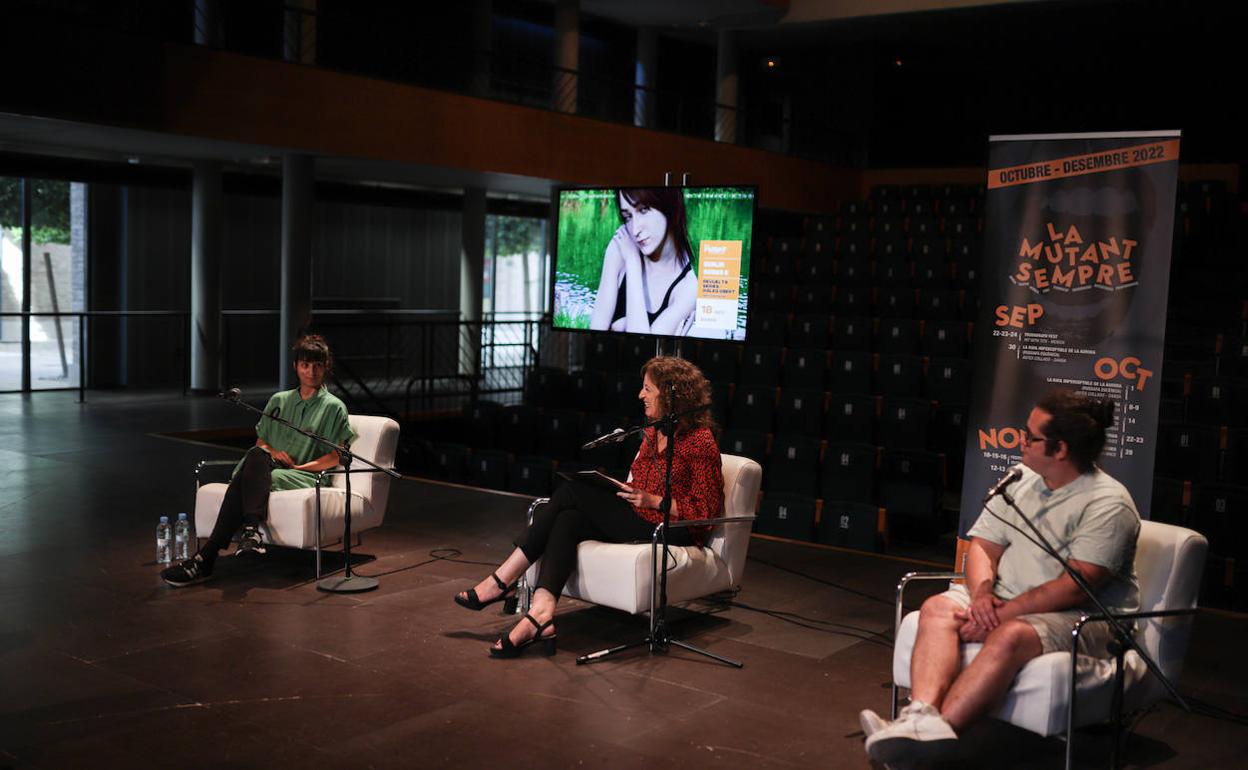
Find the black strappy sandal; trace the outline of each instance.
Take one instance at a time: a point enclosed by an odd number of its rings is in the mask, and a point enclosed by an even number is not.
[[[496,574],[492,572],[491,576],[501,591],[500,595],[492,599],[482,602],[478,597],[474,588],[466,590],[466,599],[459,594],[454,595],[454,603],[474,611],[479,611],[490,605],[500,601],[511,599],[517,587],[517,583],[513,583],[508,587]]]
[[[541,636],[545,629],[552,626],[554,618],[544,623],[539,623],[530,614],[526,613],[523,617],[538,629],[533,637],[517,645],[512,643],[509,636],[510,630],[503,632],[498,641],[500,647],[491,647],[489,651],[491,657],[508,659],[519,657],[525,649],[539,642],[538,651],[545,656],[552,656],[556,653],[557,639],[557,633],[546,637]]]

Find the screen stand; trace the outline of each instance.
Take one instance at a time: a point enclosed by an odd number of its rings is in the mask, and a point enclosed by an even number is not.
[[[683,358],[682,353],[682,341],[678,338],[672,339],[672,346],[670,355],[676,358]],[[655,357],[659,357],[665,355],[664,350],[663,338],[655,338]]]

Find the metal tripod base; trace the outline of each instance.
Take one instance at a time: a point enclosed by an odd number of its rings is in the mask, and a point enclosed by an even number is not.
[[[663,640],[647,637],[642,640],[598,651],[581,656],[576,659],[576,665],[599,661],[636,647],[647,645],[651,654],[666,653],[671,644],[687,650],[737,668],[743,668],[743,663],[697,647],[673,638]]]
[[[335,576],[325,578],[317,582],[317,589],[324,592],[341,593],[355,593],[364,592],[376,589],[380,585],[377,579],[355,575]]]

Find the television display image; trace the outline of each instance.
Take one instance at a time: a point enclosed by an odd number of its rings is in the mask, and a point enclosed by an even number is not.
[[[563,189],[559,195],[553,293],[553,324],[555,329],[590,330],[745,341],[748,304],[750,256],[756,194],[753,186]]]

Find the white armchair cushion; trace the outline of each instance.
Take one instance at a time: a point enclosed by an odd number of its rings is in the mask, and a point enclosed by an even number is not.
[[[269,515],[263,530],[266,541],[274,545],[298,548],[316,548],[316,488],[270,492]],[[400,426],[392,418],[350,414],[349,421],[357,436],[351,448],[355,455],[372,460],[385,469],[394,465]],[[352,499],[352,531],[357,533],[381,526],[386,512],[390,477],[383,473],[351,473]],[[345,530],[345,474],[333,474],[321,491],[322,546],[340,540]],[[197,537],[207,537],[216,523],[221,503],[228,485],[223,483],[201,485],[197,490],[194,519]],[[369,468],[365,463],[355,462],[352,471]]]
[[[563,591],[567,596],[637,614],[650,611],[651,594],[659,579],[659,569],[652,568],[651,543],[614,544],[585,540],[578,545],[577,563]],[[717,525],[713,528],[704,546],[669,547],[668,601],[674,603],[729,589],[740,584],[749,543],[751,527],[749,521]],[[725,493],[725,507],[722,516],[754,516],[762,468],[751,459],[721,454]],[[530,587],[535,585],[541,560],[531,566],[526,576]]]
[[[298,489],[272,492],[269,497],[269,516],[262,530],[266,535],[266,541],[274,545],[298,548],[314,548],[316,544],[316,508],[315,489]],[[322,545],[339,541],[344,533],[345,511],[345,490],[327,486],[321,490],[322,520]],[[218,512],[227,487],[224,482],[202,485],[196,493],[195,522],[197,536],[207,537],[216,521]],[[380,526],[382,517],[367,499],[354,491],[353,479],[352,504],[352,530],[358,532]]]
[[[1020,671],[1004,700],[991,715],[1044,736],[1065,733],[1069,695],[1070,654],[1066,652],[1052,652],[1038,657],[1028,662]],[[1078,659],[1078,708],[1076,712],[1076,726],[1103,721],[1111,706],[1114,661],[1081,655]],[[907,688],[911,685],[909,663],[915,640],[919,612],[908,613],[903,620],[895,645],[893,672],[895,685]],[[1130,692],[1147,671],[1145,664],[1133,650],[1125,657],[1126,691]],[[961,644],[962,668],[966,667],[979,654],[983,644]]]

